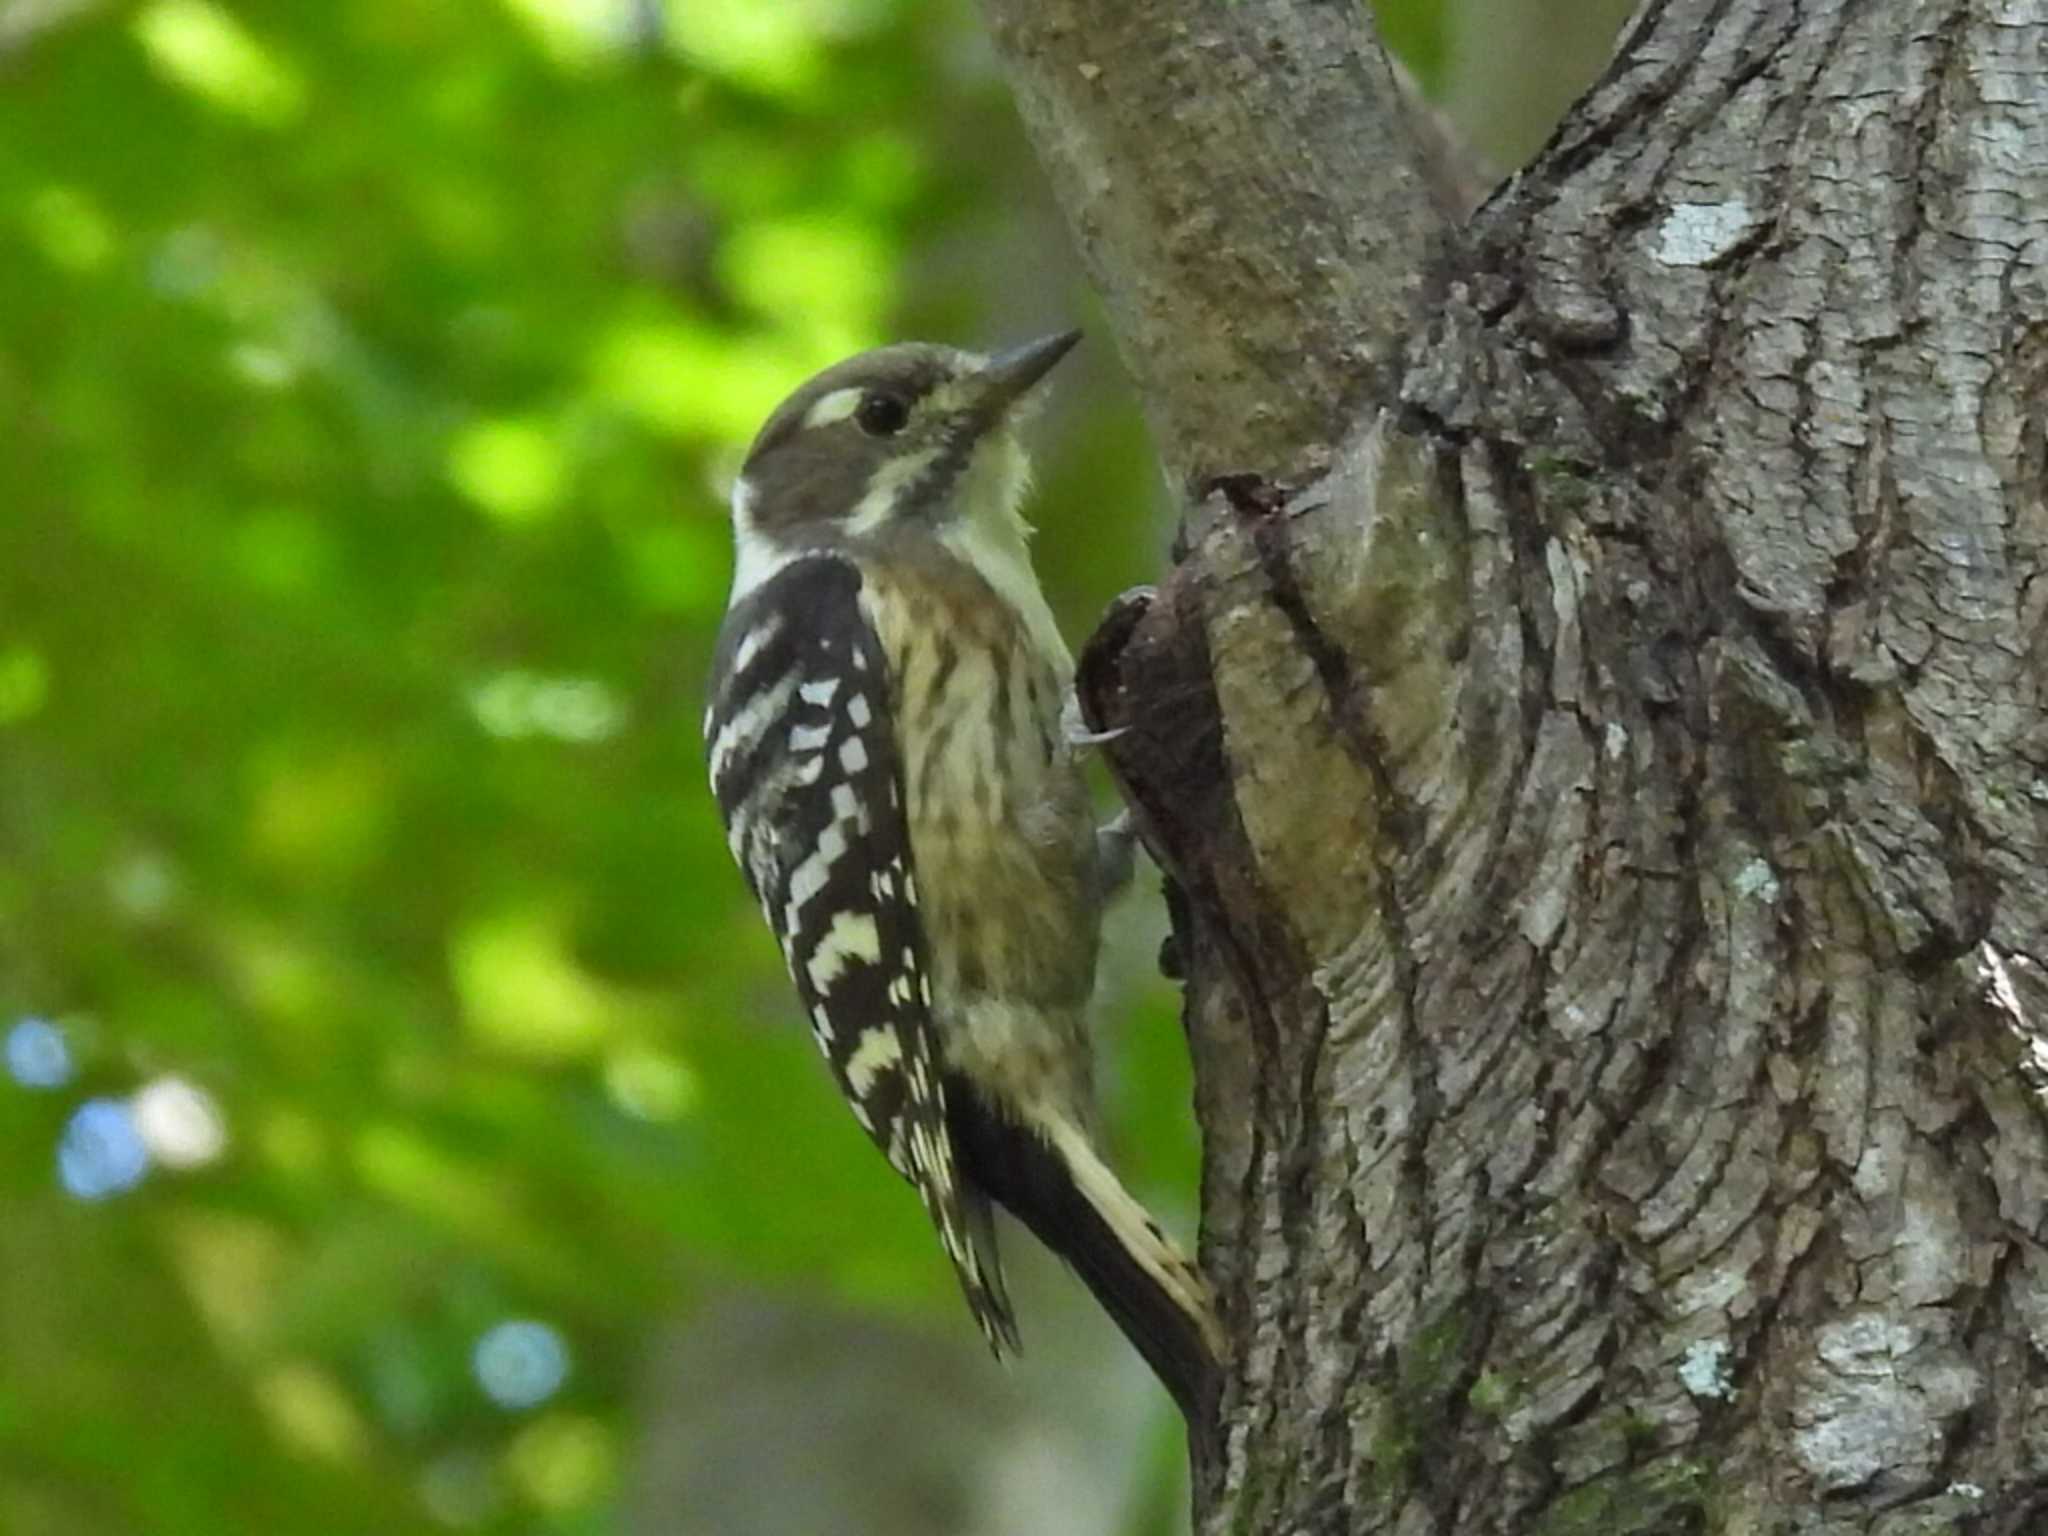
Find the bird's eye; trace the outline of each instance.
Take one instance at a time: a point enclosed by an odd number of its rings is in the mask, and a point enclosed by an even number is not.
[[[910,409],[905,401],[896,395],[883,392],[869,392],[863,396],[856,410],[856,421],[863,431],[872,436],[890,436],[900,431],[907,422]]]

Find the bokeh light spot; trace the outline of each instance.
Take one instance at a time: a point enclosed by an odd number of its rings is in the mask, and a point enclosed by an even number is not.
[[[467,1030],[485,1045],[535,1061],[565,1062],[584,1058],[608,1044],[636,1020],[633,1001],[586,970],[577,957],[565,919],[557,913],[540,908],[509,911],[463,923],[450,943],[451,972]]]
[[[463,1448],[438,1457],[423,1469],[420,1480],[421,1501],[434,1517],[446,1525],[462,1528],[482,1525],[497,1513],[503,1501],[493,1464],[479,1452]]]
[[[167,1167],[181,1169],[200,1167],[221,1157],[227,1142],[226,1121],[211,1096],[182,1078],[165,1077],[154,1080],[137,1092],[131,1104],[134,1125],[151,1157]]]
[[[111,224],[96,204],[77,187],[54,185],[43,188],[29,198],[25,212],[31,233],[44,254],[55,266],[80,273],[104,266],[114,253],[116,242]]]
[[[148,851],[139,851],[121,859],[110,868],[106,876],[109,899],[125,917],[144,922],[161,918],[167,913],[179,893],[180,881],[175,867],[161,854]]]
[[[218,233],[205,225],[193,224],[174,230],[159,243],[148,264],[148,278],[151,286],[168,298],[195,301],[212,293],[222,284],[228,265],[227,248]]]
[[[291,353],[280,347],[251,341],[236,343],[227,352],[227,363],[232,372],[245,383],[258,390],[278,390],[290,386],[298,378],[299,364]]]
[[[707,4],[700,0],[667,0],[671,43],[686,60],[707,72],[761,92],[796,97],[814,89],[826,66],[825,44],[857,36],[873,27],[880,13],[877,7],[854,0],[786,0],[770,5],[751,0],[728,0]]]
[[[534,1407],[555,1394],[566,1380],[570,1363],[566,1345],[558,1332],[545,1323],[532,1320],[512,1320],[494,1326],[479,1338],[471,1359],[476,1378],[487,1395],[501,1407],[518,1410]]]
[[[509,740],[543,736],[578,745],[589,745],[617,735],[626,722],[626,705],[616,692],[597,679],[574,677],[547,677],[516,669],[499,672],[469,690],[467,700],[473,717],[491,735]]]
[[[134,1188],[148,1172],[151,1156],[128,1105],[115,1100],[95,1097],[79,1107],[68,1122],[58,1148],[59,1178],[68,1192],[81,1200],[101,1200]]]
[[[504,0],[507,9],[527,26],[554,63],[570,71],[586,69],[637,40],[632,7],[617,0]]]
[[[477,422],[460,431],[449,445],[447,472],[456,489],[491,516],[507,524],[524,525],[547,516],[562,499],[567,471],[561,450],[545,424],[526,418],[504,418]]]
[[[40,653],[24,645],[0,647],[0,725],[12,724],[35,715],[47,701],[49,690],[48,668]]]
[[[305,84],[287,62],[257,39],[232,13],[205,0],[157,0],[139,13],[133,23],[136,37],[154,65],[163,75],[218,107],[265,126],[281,127],[297,119],[305,105]]]
[[[561,1514],[594,1503],[608,1491],[612,1481],[616,1457],[611,1434],[603,1424],[588,1416],[556,1413],[525,1426],[508,1447],[505,1460],[508,1481],[533,1504]]]
[[[804,375],[832,359],[819,349],[793,349],[785,336],[738,336],[664,318],[641,318],[616,324],[594,344],[590,365],[594,392],[653,431],[680,438],[747,441],[765,416]]]
[[[346,1463],[362,1461],[370,1452],[370,1434],[343,1385],[325,1370],[307,1362],[289,1362],[265,1373],[254,1384],[256,1400],[282,1442],[295,1449],[327,1461]]]
[[[75,1070],[69,1043],[62,1029],[45,1018],[30,1016],[19,1020],[8,1032],[3,1050],[8,1073],[24,1088],[53,1089],[70,1082]]]
[[[609,1053],[602,1072],[607,1093],[621,1109],[639,1119],[658,1122],[674,1121],[686,1113],[698,1099],[698,1081],[686,1063],[671,1055],[645,1046],[628,1046]]]
[[[540,732],[570,743],[591,743],[615,736],[625,720],[623,703],[602,683],[591,679],[571,678],[546,682],[535,690],[531,703],[532,722]]]
[[[833,318],[856,332],[877,327],[893,301],[896,276],[889,246],[875,228],[857,219],[814,215],[806,217],[759,219],[740,225],[726,240],[719,261],[721,276],[734,294],[765,317],[801,315],[811,322]]]

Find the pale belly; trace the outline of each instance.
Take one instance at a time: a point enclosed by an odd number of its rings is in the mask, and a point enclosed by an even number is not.
[[[878,575],[871,613],[888,655],[914,873],[928,942],[934,1017],[949,1067],[1008,1100],[1013,1113],[1044,1107],[1083,1127],[1093,1122],[1090,1045],[1084,1014],[1094,982],[1101,908],[1092,805],[1060,722],[1068,662],[1049,613],[1029,580],[986,580],[971,560],[931,559],[921,546],[910,546],[888,576]],[[1003,557],[1028,576],[1021,541]]]
[[[951,1064],[979,1081],[1002,1080],[1020,1103],[1048,1098],[1074,1113],[1092,1098],[1086,1079],[1090,1057],[1084,1014],[1094,980],[1100,917],[1092,811],[1081,773],[1059,731],[1059,681],[1024,652],[1010,651],[1010,676],[1001,679],[993,653],[962,653],[903,739],[911,846],[931,953],[934,1007]]]

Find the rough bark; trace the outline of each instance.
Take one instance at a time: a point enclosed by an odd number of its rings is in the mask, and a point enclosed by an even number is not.
[[[1072,228],[1084,264],[1106,303],[1122,358],[1135,379],[1170,479],[1185,486],[1253,463],[1299,475],[1318,465],[1356,402],[1385,394],[1431,245],[1443,228],[1389,64],[1352,6],[1269,0],[1195,6],[1184,0],[988,0],[983,9],[1013,83],[1020,112]]]
[[[1300,440],[1229,435],[1173,461],[1219,472],[1155,597],[1117,612],[1084,658],[1083,691],[1173,887],[1206,1156],[1203,1253],[1236,1337],[1218,1459],[1198,1469],[1197,1527],[1211,1533],[2012,1532],[2048,1521],[2048,287],[2048,15],[2037,0],[1659,0],[1636,17],[1611,68],[1531,167],[1467,224],[1427,284],[1325,274],[1322,293],[1435,294],[1377,371],[1347,347],[1348,323],[1302,322]],[[1024,58],[1034,36],[997,27],[1157,422],[1202,421],[1201,392],[1236,366],[1178,363],[1255,341],[1172,333],[1177,291],[1212,292],[1187,251],[1091,223],[1091,208],[1170,218],[1174,198],[1114,180],[1123,165],[1225,191],[1293,180],[1265,163],[1172,164],[1185,125],[1160,121],[1158,155],[1124,144],[1081,198],[1057,174],[1067,138],[1096,131]],[[1263,38],[1215,22],[1244,10],[1364,28],[1350,6],[1118,7],[1114,46],[1171,74],[1191,51],[1220,79],[1273,69]],[[1217,265],[1266,271],[1276,241],[1329,249],[1250,194],[1210,207]],[[1346,429],[1315,438],[1334,402],[1358,406]],[[1396,257],[1339,239],[1354,264]]]

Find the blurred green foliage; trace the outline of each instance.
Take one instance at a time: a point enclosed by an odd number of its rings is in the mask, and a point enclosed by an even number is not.
[[[958,1301],[919,1212],[837,1104],[724,848],[700,769],[700,682],[728,571],[722,485],[758,419],[808,370],[898,334],[991,342],[1059,322],[1085,303],[1071,277],[1032,277],[1058,238],[969,13],[939,0],[265,0],[0,0],[0,1024],[16,1072],[0,1079],[0,1532],[616,1531],[649,1335],[712,1286],[828,1291],[963,1329]],[[1039,516],[1047,577],[1075,636],[1109,594],[1155,569],[1162,543],[1142,433],[1101,347],[1053,415]],[[1122,998],[1105,1072],[1129,1165],[1187,1200],[1193,1147],[1170,993]],[[510,1358],[533,1390],[486,1392],[482,1342],[515,1318],[542,1319],[567,1359]],[[1426,69],[1439,54],[1428,3],[1385,8]]]

